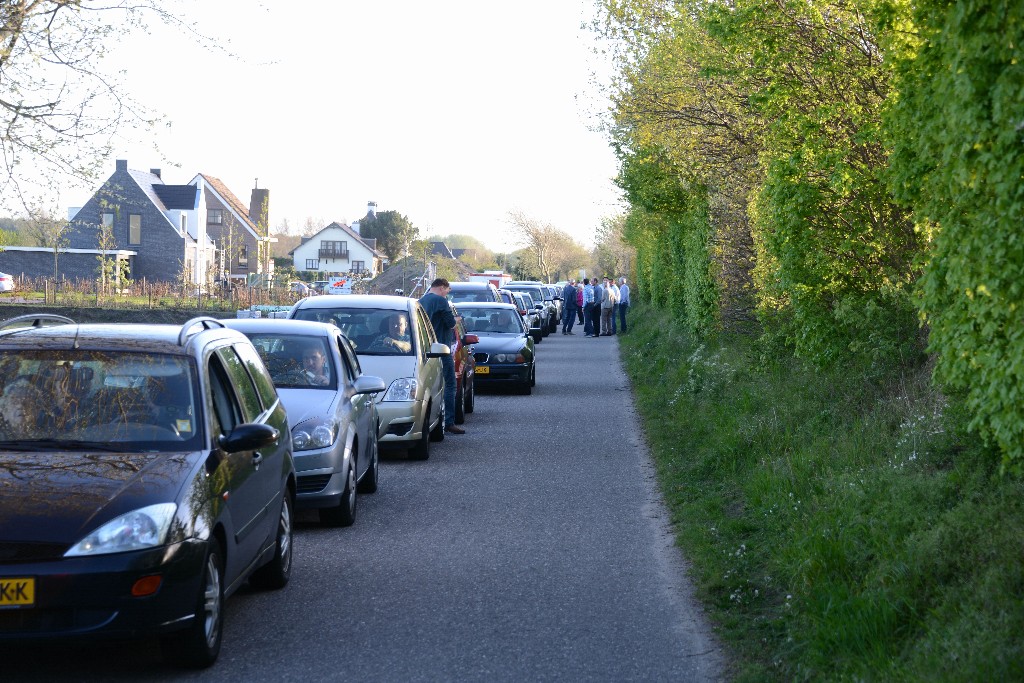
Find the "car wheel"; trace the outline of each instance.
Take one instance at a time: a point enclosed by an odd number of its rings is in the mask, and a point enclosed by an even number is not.
[[[379,474],[379,451],[377,443],[376,434],[370,439],[370,444],[368,448],[370,461],[366,471],[363,477],[359,482],[357,489],[359,493],[374,493],[378,490]]]
[[[224,587],[223,583],[224,559],[220,544],[214,537],[209,542],[203,566],[203,573],[193,621],[187,629],[165,636],[162,642],[162,647],[166,660],[191,668],[206,668],[212,665],[217,659],[222,644],[224,612]]]
[[[518,387],[520,395],[530,395],[532,392],[532,386],[529,380],[524,380]]]
[[[278,589],[284,587],[289,581],[293,555],[293,520],[292,511],[293,501],[288,490],[282,492],[283,497],[278,525],[273,559],[268,563],[254,572],[250,578],[250,585],[260,589]]]
[[[428,427],[429,425],[429,414],[430,408],[428,405],[427,413],[428,417],[421,431],[421,437],[417,443],[409,448],[407,453],[408,458],[412,460],[427,460],[429,457],[430,444]]]
[[[465,421],[465,402],[466,378],[464,375],[463,377],[455,397],[455,407],[454,424],[463,424]]]
[[[470,414],[474,412],[475,408],[475,379],[470,379],[468,386],[469,388],[465,395],[464,408],[465,413]]]
[[[441,409],[439,412],[437,425],[430,431],[429,436],[430,441],[439,442],[444,440],[444,432],[446,421],[445,409],[443,399],[441,402]]]
[[[319,510],[320,521],[327,526],[338,527],[345,527],[353,524],[356,517],[357,498],[356,469],[355,457],[349,457],[349,465],[346,471],[345,485],[338,505],[332,508],[323,508]]]
[[[535,344],[540,344],[543,339],[543,334],[539,332],[532,335],[535,342]]]

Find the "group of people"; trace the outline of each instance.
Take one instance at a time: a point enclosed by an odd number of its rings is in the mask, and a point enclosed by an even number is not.
[[[614,278],[605,277],[600,282],[598,278],[584,278],[581,284],[572,279],[565,286],[562,293],[563,307],[562,334],[572,335],[577,320],[584,325],[584,333],[586,337],[608,336],[627,331],[627,315],[630,304],[630,290],[625,277],[619,277],[617,285]]]

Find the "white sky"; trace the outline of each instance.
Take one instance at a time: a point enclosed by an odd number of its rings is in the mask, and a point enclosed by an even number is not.
[[[367,202],[405,214],[425,234],[470,234],[498,252],[520,247],[507,219],[513,208],[565,231],[588,248],[602,217],[620,213],[619,192],[612,182],[617,164],[603,134],[594,131],[607,104],[593,81],[600,62],[593,53],[596,37],[580,25],[590,18],[596,0],[519,0],[511,2],[392,0],[319,2],[218,0],[201,3],[200,28],[209,35],[227,39],[240,60],[202,48],[187,36],[155,24],[152,36],[125,41],[112,56],[126,64],[125,84],[134,98],[171,120],[156,140],[165,160],[152,151],[152,140],[126,145],[115,154],[135,169],[161,168],[164,182],[182,185],[201,172],[220,178],[246,204],[255,180],[270,191],[270,225],[275,231],[285,218],[296,232],[307,219],[356,221],[365,214]],[[91,190],[69,200],[78,206],[91,196]]]

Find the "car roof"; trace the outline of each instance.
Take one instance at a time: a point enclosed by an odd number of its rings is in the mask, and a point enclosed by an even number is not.
[[[222,321],[209,317],[196,317],[181,325],[163,324],[113,323],[91,323],[79,324],[68,318],[46,314],[29,314],[0,322],[0,348],[13,349],[60,349],[64,348],[133,351],[179,355],[191,355],[191,344],[200,334],[204,340],[228,339],[234,341],[247,340],[244,335],[223,325]]]
[[[494,287],[493,283],[485,282],[458,281],[454,282],[450,282],[450,287],[453,289],[478,289],[482,288],[485,289]]]
[[[341,331],[334,325],[322,322],[279,318],[259,319],[247,318],[249,319],[229,319],[223,321],[228,327],[246,333],[276,333],[306,336],[330,336]]]
[[[417,303],[417,299],[388,295],[352,295],[322,295],[305,299],[296,303],[292,308],[292,312],[299,310],[331,309],[342,308],[375,308],[407,311],[412,303]]]
[[[518,311],[517,307],[512,304],[501,302],[466,302],[458,304],[458,309],[461,311],[465,310],[484,309],[505,309],[514,312]]]

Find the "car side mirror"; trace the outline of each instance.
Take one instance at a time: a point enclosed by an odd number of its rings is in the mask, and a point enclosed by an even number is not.
[[[426,354],[430,358],[439,358],[443,356],[452,354],[449,346],[435,341],[430,347],[430,351]]]
[[[479,342],[479,338],[478,335],[472,334],[466,334],[463,338],[463,344],[468,345],[474,344]]]
[[[265,424],[247,423],[238,425],[229,434],[221,435],[218,439],[218,444],[225,451],[231,453],[253,450],[272,445],[278,441],[280,433],[276,428]]]
[[[385,391],[386,387],[382,378],[370,375],[361,375],[354,381],[354,394],[373,394]]]

